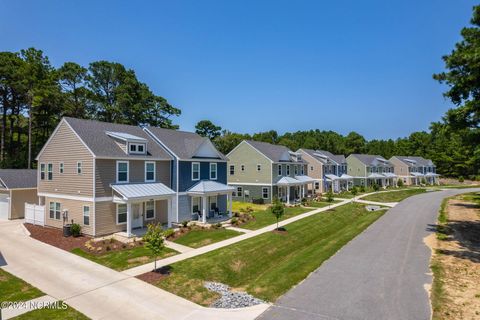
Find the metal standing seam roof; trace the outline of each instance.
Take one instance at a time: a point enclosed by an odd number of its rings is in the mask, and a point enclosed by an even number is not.
[[[369,175],[368,178],[385,178],[385,176],[383,174],[373,173]]]
[[[37,188],[37,170],[33,169],[0,169],[0,179],[2,183],[6,189],[16,189]]]
[[[283,177],[275,184],[280,185],[298,185],[305,184],[305,182],[300,181],[291,177]]]
[[[316,181],[316,180],[306,175],[297,175],[299,176],[295,176],[295,180],[296,179],[302,182],[307,183],[312,183]]]
[[[439,174],[431,172],[429,172],[424,175],[426,176],[441,176]]]
[[[130,183],[126,184],[115,184],[111,185],[112,189],[118,193],[122,196],[124,200],[130,200],[146,198],[160,198],[174,196],[175,192],[171,189],[162,183]]]
[[[341,179],[347,180],[354,179],[354,177],[346,174],[342,174],[340,178]]]
[[[326,176],[325,174],[326,178],[333,181],[333,180],[337,180],[341,178],[333,174],[326,174]]]
[[[155,141],[141,128],[137,126],[110,123],[93,120],[89,120],[65,117],[63,118],[67,123],[92,152],[96,157],[111,158],[123,158],[127,157],[132,159],[139,158],[143,159],[146,158],[171,160],[172,158],[168,152]],[[120,134],[124,137],[134,136],[136,140],[141,139],[146,141],[147,154],[128,154],[120,147],[113,137],[107,133],[113,133]]]
[[[412,173],[409,173],[415,177],[419,176],[420,177],[425,176],[421,173],[417,172],[410,172]]]
[[[209,139],[201,136],[196,133],[153,127],[147,127],[144,129],[149,132],[165,145],[172,152],[181,159],[194,159],[196,153],[201,146],[209,140]],[[227,158],[221,153],[217,150],[218,155],[218,159],[226,160]]]
[[[219,182],[208,180],[203,180],[201,181],[200,181],[189,189],[188,188],[187,193],[198,194],[221,193],[230,193],[234,191],[235,191],[235,187],[229,186],[225,184]]]
[[[394,178],[398,176],[393,173],[389,172],[383,174],[385,175],[385,176],[389,178]]]

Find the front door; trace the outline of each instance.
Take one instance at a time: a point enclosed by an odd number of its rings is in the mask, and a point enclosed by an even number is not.
[[[143,227],[143,217],[142,213],[143,209],[142,203],[135,203],[133,204],[132,205],[132,228],[139,228]]]

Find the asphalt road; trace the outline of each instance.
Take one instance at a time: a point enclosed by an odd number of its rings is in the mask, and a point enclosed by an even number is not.
[[[425,286],[432,281],[429,266],[431,251],[422,240],[434,231],[434,226],[442,199],[449,196],[467,192],[480,191],[480,189],[457,189],[453,190],[426,193],[408,198],[390,210],[376,222],[344,247],[302,282],[284,295],[257,319],[293,319],[297,320],[336,319],[390,319],[408,320],[413,319],[430,319],[431,313],[429,299]]]

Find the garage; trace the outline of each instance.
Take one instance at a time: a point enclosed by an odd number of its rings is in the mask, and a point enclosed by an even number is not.
[[[38,203],[37,186],[37,174],[36,170],[24,169],[0,169],[0,220],[15,219],[20,219],[25,217],[25,203],[35,204]]]
[[[7,220],[9,217],[9,195],[7,194],[0,194],[0,220]]]

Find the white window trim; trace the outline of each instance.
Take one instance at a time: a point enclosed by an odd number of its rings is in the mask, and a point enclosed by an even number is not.
[[[76,170],[76,174],[78,175],[82,175],[83,173],[83,165],[82,161],[77,161]],[[79,171],[80,168],[80,173]]]
[[[46,170],[46,177],[48,181],[52,181],[53,179],[53,163],[47,163]],[[51,179],[50,176],[50,172],[51,174]],[[51,167],[51,171],[50,169]]]
[[[156,204],[155,200],[151,200],[152,203],[153,201],[153,217],[151,218],[147,218],[147,202],[151,202],[149,201],[145,201],[143,205],[145,212],[145,220],[147,221],[151,220],[155,220],[156,218]]]
[[[61,203],[59,202],[53,201],[49,201],[48,210],[48,218],[52,220],[61,221],[62,219],[61,207]],[[53,202],[54,206],[54,211],[53,218],[50,217],[50,207]],[[59,213],[59,219],[56,218],[56,210],[57,204],[60,204]]]
[[[44,163],[40,163],[40,180],[41,180],[45,180],[46,176],[46,164]],[[42,172],[43,174],[43,179],[42,178]],[[42,168],[43,166],[43,170]]]
[[[235,175],[235,165],[230,165],[229,168],[229,175]],[[231,172],[233,171],[233,173]],[[233,167],[233,170],[232,169]]]
[[[129,161],[116,161],[116,183],[129,183]],[[118,180],[119,172],[119,164],[123,164],[121,163],[126,163],[127,165],[127,180],[125,181],[120,181]]]
[[[83,225],[91,226],[90,225],[90,220],[91,222],[90,216],[91,218],[90,210],[90,206],[88,205],[83,205],[82,210]],[[85,222],[85,219],[84,219],[86,215],[85,214],[85,208],[88,208],[88,213],[89,223],[87,224],[83,223]]]
[[[201,177],[200,173],[201,171],[200,166],[200,162],[192,162],[191,169],[191,177],[192,181],[199,181],[200,179],[200,175]],[[198,178],[194,178],[194,165],[198,165]]]
[[[243,190],[244,192],[243,187],[239,186],[238,186],[236,189],[237,197],[243,197],[244,195]],[[238,190],[240,189],[240,196]]]
[[[198,199],[199,212],[200,211],[201,213],[201,203],[202,205],[201,197],[192,197],[191,204],[191,214],[197,213],[198,212],[194,212],[193,209],[194,203],[193,199]]]
[[[128,216],[128,205],[126,204],[118,204],[117,202],[116,207],[116,225],[123,225],[127,224]],[[119,206],[122,206],[120,205],[125,205],[127,209],[126,213],[127,217],[126,216],[126,221],[124,222],[119,223],[118,219],[119,215]]]
[[[246,167],[245,169],[245,164],[241,164],[241,172],[245,172],[246,170],[245,171]]]
[[[146,154],[146,144],[144,143],[128,143],[127,150],[128,150],[128,154]],[[143,152],[138,151],[138,146],[141,145],[142,145],[144,150],[143,151]],[[131,151],[130,146],[131,146],[134,145],[136,146],[136,151]]]
[[[283,168],[281,164],[278,164],[278,171],[277,169],[278,173],[278,176],[282,176],[283,174]]]
[[[257,164],[257,172],[260,172],[261,170],[261,164]]]
[[[218,176],[218,168],[217,163],[211,163],[209,164],[210,174],[209,173],[210,180],[217,180]],[[215,172],[215,176],[213,179],[212,175],[212,172]],[[212,167],[215,167],[215,170],[212,170]]]
[[[64,172],[64,162],[60,162],[59,165],[59,174],[63,174]]]
[[[286,168],[286,176],[290,176],[290,165],[287,165]]]
[[[144,181],[147,182],[155,182],[156,174],[156,162],[152,161],[146,161],[144,165]],[[147,165],[149,164],[153,164],[153,180],[148,180],[147,177]]]
[[[268,187],[262,187],[262,198],[264,199],[268,199],[270,198],[270,194],[269,189]],[[264,190],[267,190],[267,195],[265,198]]]
[[[208,211],[209,213],[212,209],[211,208],[211,204],[214,203],[215,203],[217,208],[218,208],[218,196],[216,195],[212,196],[209,196],[208,199]],[[215,201],[211,201],[211,199],[213,199],[214,197]]]

